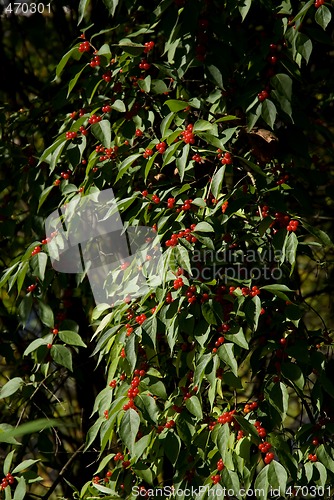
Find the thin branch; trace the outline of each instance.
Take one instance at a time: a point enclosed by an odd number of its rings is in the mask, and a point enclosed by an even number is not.
[[[52,494],[63,477],[66,471],[75,459],[85,446],[84,442],[73,454],[61,470],[58,476],[48,491],[43,497],[43,500],[47,500]]]

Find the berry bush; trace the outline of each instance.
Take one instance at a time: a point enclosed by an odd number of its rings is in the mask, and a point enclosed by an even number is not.
[[[323,303],[333,290],[329,278],[333,276],[333,51],[332,5],[321,0],[276,2],[257,0],[164,0],[155,2],[104,0],[109,16],[100,32],[89,20],[95,6],[81,0],[79,6],[79,35],[57,65],[51,87],[58,97],[49,104],[53,119],[49,119],[47,107],[33,108],[20,118],[6,108],[2,113],[2,221],[5,251],[1,281],[3,334],[0,343],[2,369],[0,440],[5,448],[0,498],[19,500],[25,495],[70,498],[155,498],[162,487],[166,498],[185,499],[191,487],[197,500],[220,497],[236,499],[332,498],[334,479],[334,449],[333,320]],[[64,274],[53,270],[48,253],[57,232],[45,235],[44,220],[57,208],[82,199],[112,187],[124,225],[152,227],[163,250],[163,280],[142,297],[131,299],[132,288],[122,302],[95,304],[86,274]],[[310,269],[317,270],[323,289],[309,292]],[[128,264],[125,260],[116,270],[126,283]],[[23,146],[30,152],[28,161],[19,149]]]

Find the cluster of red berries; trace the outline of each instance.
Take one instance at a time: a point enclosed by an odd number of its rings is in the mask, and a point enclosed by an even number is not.
[[[267,453],[271,448],[272,446],[269,442],[265,441],[266,442],[261,443],[258,445],[258,449],[263,453]]]
[[[155,146],[159,153],[162,154],[165,152],[166,148],[166,144],[165,142],[161,142],[159,143]]]
[[[172,296],[171,292],[168,292],[166,296],[166,298],[165,302],[168,304],[172,303],[175,300],[172,297]]]
[[[324,5],[325,1],[326,0],[315,0],[315,3],[314,4],[317,9],[323,5]]]
[[[90,43],[88,41],[84,41],[86,42],[83,42],[79,44],[79,49],[78,47],[79,52],[83,53],[84,52],[89,52],[90,50]]]
[[[270,452],[266,453],[266,454],[264,458],[264,463],[266,464],[270,464],[274,458],[274,456],[275,456],[273,452]]]
[[[173,284],[173,288],[176,290],[180,288],[184,285],[183,279],[182,278],[178,278],[174,280]]]
[[[109,386],[112,388],[116,388],[117,384],[117,382],[114,378],[111,382],[110,380]]]
[[[234,410],[229,411],[225,412],[221,415],[218,417],[217,422],[222,424],[235,422],[234,421],[234,415],[236,412],[235,408]]]
[[[191,232],[195,229],[196,225],[197,224],[193,224],[189,227],[191,228],[186,228],[186,229],[177,233],[172,234],[171,239],[166,241],[166,246],[170,246],[173,247],[177,245],[178,243],[178,239],[180,238],[184,238],[189,242],[194,243],[198,242],[196,237],[191,235]]]
[[[176,212],[187,211],[191,209],[191,204],[193,200],[191,199],[186,199],[182,206],[177,208],[176,211]]]
[[[237,434],[237,440],[241,440],[245,435],[244,431],[243,430],[239,430]]]
[[[136,137],[141,137],[143,135],[143,131],[139,129],[136,129],[135,134]]]
[[[130,336],[134,329],[133,330],[133,326],[132,328],[128,322],[126,325],[126,336]],[[143,319],[142,322],[144,321]]]
[[[114,461],[116,462],[119,461],[124,460],[124,455],[122,453],[118,452],[114,457]]]
[[[232,156],[231,153],[227,152],[225,152],[223,156],[222,151],[223,150],[219,149],[217,151],[218,155],[217,155],[220,160],[222,164],[232,164],[233,162]]]
[[[262,427],[261,423],[258,421],[257,420],[254,424],[255,427],[258,433],[259,437],[264,438],[266,437],[267,433],[266,434],[266,429]]]
[[[268,98],[269,96],[269,92],[267,90],[263,90],[259,93],[258,94],[258,99],[261,103],[262,102]]]
[[[147,318],[145,314],[144,313],[139,315],[135,317],[135,319],[138,324],[140,325],[144,323],[144,322]]]
[[[33,292],[37,287],[37,285],[36,284],[32,284],[27,287],[27,292],[30,293],[28,292]]]
[[[188,124],[185,130],[181,132],[181,136],[180,136],[186,144],[194,144],[195,142],[195,137],[192,131],[193,131],[193,124]]]
[[[216,347],[212,349],[212,353],[214,354],[216,353],[218,348],[225,342],[225,338],[222,336],[220,336],[217,340],[216,342],[215,340],[215,345]]]
[[[309,453],[311,454],[308,455],[308,459],[313,462],[316,462],[317,460],[317,455]]]
[[[288,182],[289,177],[289,176],[290,175],[286,174],[282,176],[276,181],[277,186],[278,185],[284,184],[287,180]]]
[[[69,131],[64,135],[66,135],[66,139],[68,140],[75,139],[77,136],[77,132],[75,131]]]
[[[100,66],[101,61],[99,56],[97,55],[96,54],[92,60],[91,59],[90,65],[91,67],[95,67]]]
[[[104,412],[104,416],[107,420],[109,417],[109,412],[110,411],[106,410]]]
[[[2,478],[2,483],[1,481],[0,486],[3,490],[4,489],[9,485],[10,485],[14,484],[15,480],[11,473],[9,473],[5,476],[7,477]]]
[[[110,105],[108,104],[103,106],[102,107],[102,112],[105,113],[109,113],[112,109]]]
[[[125,357],[126,359],[126,354],[124,346],[121,350],[120,356],[124,359]]]
[[[144,150],[143,156],[144,158],[148,158],[148,157],[152,156],[153,152],[153,150],[149,148],[148,148]]]
[[[35,246],[32,252],[31,251],[31,256],[33,256],[41,252],[41,247],[39,246]]]
[[[65,180],[68,180],[70,176],[71,172],[72,171],[68,170],[65,172],[61,172],[60,176]]]
[[[160,203],[160,198],[155,194],[153,194],[152,197],[152,201],[156,204]]]
[[[112,77],[112,72],[110,71],[108,71],[102,75],[102,77],[107,83],[111,81]]]
[[[295,232],[297,230],[299,223],[299,221],[297,220],[290,220],[290,221],[286,228],[288,230],[286,231]]]
[[[174,420],[170,420],[166,422],[165,427],[165,428],[169,429],[175,427],[175,422]]]
[[[258,408],[258,404],[257,402],[253,402],[251,403],[247,403],[244,408],[244,411],[246,414],[249,413],[254,410]]]
[[[88,134],[88,130],[83,126],[80,126],[79,131],[80,129],[81,134],[85,136]],[[83,161],[84,163],[84,160]]]
[[[230,202],[227,201],[223,202],[221,209],[222,207],[222,213],[226,213],[225,212],[228,207],[228,203]]]
[[[196,287],[195,285],[191,285],[187,290],[186,295],[188,303],[191,304],[195,303],[197,299],[196,298]]]
[[[176,202],[175,198],[171,197],[172,198],[168,198],[167,203],[167,207],[170,209],[174,208],[175,202]]]
[[[94,114],[92,115],[88,118],[88,122],[91,124],[94,124],[100,122],[102,118],[100,118],[102,117]]]
[[[135,375],[131,382],[131,386],[128,390],[127,395],[129,399],[128,404],[127,402],[124,406],[123,404],[123,410],[127,410],[131,408],[135,409],[135,405],[134,401],[135,397],[139,394],[139,390],[140,378],[146,374],[146,370],[140,370],[136,369],[134,373]]]
[[[224,463],[222,459],[223,458],[220,458],[217,463],[217,469],[218,471],[222,471],[224,468]]]
[[[251,289],[248,287],[241,287],[242,295],[247,296],[254,297],[258,295],[260,295],[260,290],[257,286],[253,286]]]
[[[141,62],[139,64],[139,68],[143,70],[149,70],[151,66],[151,64],[145,59],[141,59]]]
[[[269,206],[265,205],[264,204],[261,208],[262,217],[264,218],[268,217],[269,213]]]
[[[212,479],[213,484],[218,484],[220,482],[221,478],[222,477],[218,474],[216,475],[211,476],[211,481]]]
[[[192,160],[196,162],[197,163],[203,163],[201,164],[205,163],[205,160],[197,153],[192,156]]]
[[[148,53],[153,50],[154,46],[155,46],[155,42],[153,41],[148,41],[150,42],[145,42],[144,45],[145,49],[144,47],[144,53]]]
[[[118,150],[118,146],[115,146],[110,148],[106,148],[101,145],[97,145],[99,146],[96,146],[95,151],[98,153],[103,153],[105,154],[99,157],[99,161],[103,161],[113,159],[115,159],[117,155]]]

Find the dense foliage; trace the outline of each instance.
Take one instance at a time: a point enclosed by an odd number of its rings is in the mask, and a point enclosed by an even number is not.
[[[277,3],[258,0],[166,0],[146,3],[139,0],[104,0],[105,10],[99,5],[103,18],[84,29],[60,61],[42,99],[28,94],[29,103],[13,111],[13,102],[3,107],[1,118],[1,232],[3,237],[0,353],[2,360],[0,442],[5,446],[1,499],[50,498],[57,491],[62,498],[155,498],[161,488],[166,498],[331,498],[334,475],[333,321],[323,305],[331,291],[333,244],[333,38],[331,6],[320,0]],[[72,274],[55,271],[49,258],[58,230],[45,235],[44,221],[60,206],[74,211],[87,196],[112,188],[125,227],[151,227],[163,251],[161,266],[163,280],[141,296],[124,259],[114,272],[123,279],[127,293],[121,302],[95,303],[86,272]],[[95,5],[81,0],[78,8],[79,27],[89,24]],[[308,290],[309,270],[319,273],[320,290]]]

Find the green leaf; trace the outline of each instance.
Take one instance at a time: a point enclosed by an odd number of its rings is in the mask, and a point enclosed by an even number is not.
[[[76,84],[81,75],[85,68],[84,66],[70,81],[68,86],[68,90],[67,97],[68,97]]]
[[[16,467],[12,470],[12,474],[20,472],[30,467],[34,464],[40,461],[40,459],[27,459],[22,462]]]
[[[164,104],[167,105],[171,112],[177,112],[185,109],[189,104],[188,102],[178,100],[174,99],[166,100]]]
[[[248,324],[249,324],[253,331],[256,331],[258,325],[258,321],[260,316],[261,310],[261,301],[259,297],[258,296],[254,296],[251,300],[247,300],[245,307],[245,313]]]
[[[90,0],[80,0],[80,2],[78,8],[78,25],[81,23],[85,15],[87,10],[90,3]]]
[[[220,193],[224,176],[226,167],[226,165],[222,165],[219,169],[214,175],[212,179],[211,188],[212,195],[216,198],[217,198],[219,193]]]
[[[192,397],[186,400],[186,406],[190,413],[192,414],[199,419],[203,419],[202,407],[201,409],[201,404],[198,397],[194,395]]]
[[[211,354],[205,354],[201,356],[201,358],[196,362],[195,366],[194,377],[194,383],[195,385],[199,385],[201,383],[205,373],[205,369],[208,364],[212,358]]]
[[[315,18],[316,21],[325,31],[332,17],[330,10],[325,6],[327,5],[321,5],[316,11]]]
[[[317,227],[309,225],[303,221],[302,224],[305,229],[311,234],[317,238],[322,243],[327,246],[334,246],[334,245],[327,233],[326,233]]]
[[[212,307],[213,306],[208,303],[210,302],[204,302],[201,307],[202,313],[204,318],[208,324],[217,324],[217,321],[214,314]]]
[[[167,457],[174,466],[176,464],[181,448],[181,441],[178,435],[174,432],[168,432],[165,437],[163,442],[164,448],[165,453]]]
[[[230,341],[238,345],[243,348],[248,350],[249,348],[248,343],[245,337],[242,327],[241,326],[239,330],[237,333],[229,334],[224,334],[225,339]]]
[[[155,94],[163,94],[168,91],[168,87],[167,86],[163,80],[152,80],[151,85],[151,91]],[[164,135],[162,134],[161,134],[162,136]]]
[[[322,444],[318,446],[316,453],[319,460],[326,468],[328,470],[332,472],[333,474],[334,470],[334,461],[323,444]]]
[[[187,144],[183,147],[183,149],[181,157],[177,158],[176,161],[176,166],[178,170],[180,177],[181,181],[183,181],[187,161],[190,148],[190,146],[191,145]]]
[[[12,450],[12,451],[8,453],[5,459],[3,467],[3,473],[5,477],[10,471],[11,469],[11,467],[13,456],[16,450]]]
[[[313,49],[313,45],[311,39],[303,33],[298,32],[298,35],[296,41],[296,50],[305,60],[307,64],[308,62]]]
[[[269,386],[266,390],[268,396],[268,400],[271,406],[273,406],[277,410],[280,415],[282,422],[285,418],[287,413],[288,408],[289,396],[286,385],[281,382],[275,383],[269,388]]]
[[[196,232],[214,232],[214,230],[212,226],[208,223],[204,221],[202,221],[197,224],[194,230]]]
[[[155,315],[153,315],[143,323],[142,328],[148,335],[152,342],[153,348],[156,349],[156,344],[157,324],[157,319]]]
[[[275,460],[274,460],[269,464],[268,475],[268,480],[271,487],[271,488],[275,489],[279,489],[282,491],[286,491],[286,485],[288,477],[287,473],[285,469],[280,463]]]
[[[139,429],[140,423],[140,418],[137,412],[131,408],[124,412],[120,425],[119,433],[124,445],[129,449],[131,454],[134,454],[135,440]]]
[[[256,500],[267,500],[268,498],[268,494],[269,486],[270,484],[268,479],[269,467],[267,464],[260,472],[256,478],[255,480],[254,487],[255,490],[259,490],[257,492]]]
[[[234,355],[234,344],[230,343],[225,343],[227,344],[224,344],[218,348],[218,352],[219,358],[225,362],[225,364],[231,368],[233,374],[237,377],[238,375],[238,365]]]
[[[189,254],[186,248],[180,245],[177,245],[177,246],[173,248],[177,262],[179,263],[181,268],[185,269],[191,275],[192,270],[190,261]]]
[[[239,156],[235,157],[239,160],[252,170],[256,172],[258,174],[262,176],[266,177],[266,174],[261,167],[260,167],[256,164],[242,157],[237,157]]]
[[[26,496],[26,482],[24,477],[20,477],[18,480],[18,482],[14,493],[13,500],[24,500],[24,499]]]
[[[274,76],[271,80],[272,85],[280,95],[284,96],[288,101],[291,101],[292,93],[292,79],[287,74],[279,73]]]
[[[284,292],[293,292],[286,285],[278,284],[274,285],[266,285],[259,288],[262,290],[266,290],[275,295],[281,298],[286,301],[288,300],[289,301],[290,300],[288,296],[283,293]]]
[[[41,300],[40,299],[38,303],[39,309],[39,317],[42,323],[46,326],[53,328],[54,324],[54,317],[53,312],[50,306],[46,304]]]
[[[32,271],[34,276],[39,277],[40,281],[44,281],[45,271],[48,258],[47,254],[43,252],[41,252],[36,255],[32,257],[31,262]]]
[[[261,115],[266,123],[270,126],[272,130],[276,119],[277,112],[276,107],[273,102],[269,99],[265,99],[262,103],[262,110]]]
[[[109,148],[110,148],[111,144],[111,125],[109,121],[107,120],[103,120],[99,122],[92,125],[91,128],[92,133],[99,141],[104,147]]]
[[[243,22],[247,15],[251,6],[252,2],[252,0],[241,0],[242,3],[238,8],[242,18],[242,22]]]
[[[302,372],[302,371],[298,365],[290,362],[284,362],[281,367],[281,369],[282,375],[301,391],[303,391],[305,382],[304,376]]]
[[[228,424],[221,424],[223,425],[219,425],[217,433],[217,447],[222,458],[224,463],[226,458],[227,444],[229,439],[230,433]]]
[[[113,103],[111,104],[111,108],[114,109],[119,112],[126,112],[126,108],[124,102],[118,99]]]
[[[138,80],[138,87],[142,90],[147,93],[149,93],[151,88],[151,76],[149,75],[143,80]]]
[[[30,343],[28,347],[25,350],[23,354],[23,356],[26,356],[40,347],[40,346],[45,345],[45,346],[52,341],[52,335],[48,335],[48,336],[41,338],[36,339]]]
[[[76,333],[68,330],[63,330],[65,331],[59,331],[58,336],[64,343],[71,345],[78,346],[87,347],[85,343],[82,340],[80,336]]]
[[[24,383],[22,378],[18,377],[15,377],[10,380],[4,385],[2,387],[0,391],[0,399],[6,398],[17,392],[21,387]]]
[[[142,413],[144,418],[150,420],[152,424],[157,424],[158,420],[159,413],[159,409],[155,400],[153,397],[143,393],[138,396],[136,400],[136,406],[140,409]]]
[[[213,81],[220,89],[225,90],[223,82],[223,80],[221,72],[215,65],[211,64],[212,65],[208,65],[207,68],[213,80]]]
[[[15,444],[20,444],[13,438],[20,437],[27,434],[32,434],[48,428],[53,427],[59,426],[59,422],[55,419],[49,419],[45,418],[43,419],[38,419],[34,421],[28,422],[19,426],[15,428],[13,426],[6,424],[0,424],[0,442],[10,443]]]
[[[203,131],[212,130],[216,128],[216,125],[205,120],[200,120],[196,121],[193,127],[193,133],[195,133]]]
[[[53,345],[51,349],[50,348],[50,353],[53,360],[58,364],[63,366],[71,371],[73,371],[72,362],[72,356],[70,350],[66,347],[62,345]]]
[[[113,17],[115,14],[116,8],[119,3],[119,0],[103,0],[104,5],[106,6],[109,11],[109,15],[110,13]]]
[[[136,461],[135,465],[132,469],[136,475],[142,479],[147,483],[151,485],[153,484],[154,477],[153,472],[150,466]],[[145,439],[148,436],[144,436]]]
[[[286,244],[285,253],[287,261],[291,264],[291,266],[290,277],[292,274],[295,266],[296,260],[296,253],[298,245],[298,240],[296,234],[293,232],[291,232],[288,237],[287,240]]]
[[[71,57],[73,57],[78,60],[81,56],[81,54],[78,49],[78,45],[75,45],[77,46],[71,48],[62,58],[60,62],[58,64],[56,70],[56,77],[55,79],[60,77],[68,61]]]
[[[42,205],[43,205],[47,198],[50,193],[54,187],[53,184],[52,186],[48,186],[48,187],[44,189],[39,198],[39,200],[37,212],[39,212],[40,209]]]
[[[124,160],[123,161],[119,167],[119,171],[117,176],[116,178],[116,182],[123,176],[132,164],[136,159],[142,156],[140,153],[136,153],[136,154],[131,155]]]

